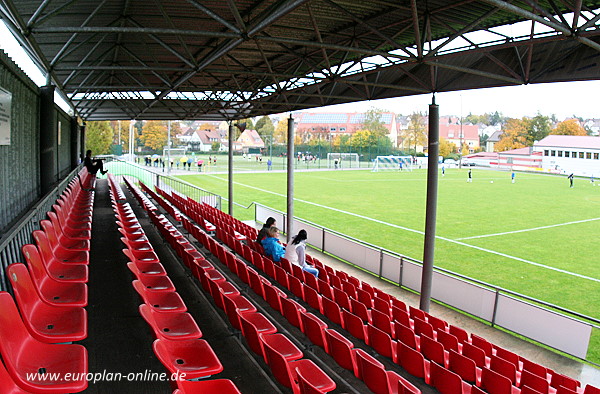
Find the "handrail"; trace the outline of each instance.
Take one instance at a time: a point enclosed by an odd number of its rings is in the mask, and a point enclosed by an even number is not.
[[[600,319],[589,316],[548,302],[507,289],[476,279],[439,267],[434,267],[434,270],[468,282],[482,286],[494,291],[499,292],[531,302],[538,305],[544,306],[587,321],[591,323],[596,328],[600,328]],[[353,237],[301,218],[294,217],[295,220],[308,224],[327,232],[341,237],[356,243],[402,259],[407,260],[422,266],[422,262],[413,258],[401,254]],[[251,205],[259,206],[282,215],[285,217],[286,213],[264,205],[254,201]],[[374,272],[368,271],[374,274],[380,275]],[[325,253],[328,252],[321,250]]]

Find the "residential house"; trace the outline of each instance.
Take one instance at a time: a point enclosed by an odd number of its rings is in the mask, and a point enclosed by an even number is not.
[[[567,174],[573,173],[582,176],[600,176],[600,137],[596,136],[578,136],[556,135],[550,135],[534,143],[533,150],[542,155],[542,168],[549,171]]]

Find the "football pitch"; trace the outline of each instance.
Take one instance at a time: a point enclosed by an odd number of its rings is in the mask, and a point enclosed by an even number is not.
[[[450,168],[439,178],[435,266],[567,308],[600,319],[600,269],[598,243],[600,236],[600,184],[594,185],[587,179],[575,179],[574,188],[569,188],[567,177],[517,172],[515,184],[511,183],[510,173],[483,169],[473,169],[473,183],[466,182],[468,169]],[[295,172],[295,216],[418,260],[422,260],[426,201],[426,170],[375,172],[367,170]],[[254,201],[282,211],[286,210],[286,173],[275,172],[235,173],[234,178],[234,198],[236,203],[247,206]],[[180,178],[227,198],[227,174],[200,174]],[[241,219],[253,219],[253,208],[248,211],[235,205],[234,214]],[[587,355],[597,362],[599,357]]]

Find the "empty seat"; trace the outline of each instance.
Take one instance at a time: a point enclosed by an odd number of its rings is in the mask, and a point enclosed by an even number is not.
[[[321,297],[321,301],[323,308],[323,314],[334,323],[341,325],[342,323],[341,309],[340,309],[339,305],[332,300],[326,297]]]
[[[139,305],[139,312],[144,319],[150,326],[155,334],[156,338],[172,340],[195,339],[203,337],[201,331],[193,318],[190,314],[185,312],[177,313],[166,313],[158,312],[145,304]]]
[[[145,288],[147,292],[172,292],[176,291],[175,287],[171,280],[170,280],[168,276],[161,276],[145,274],[140,272],[137,274],[137,278]]]
[[[491,355],[489,368],[494,371],[508,378],[511,382],[511,384],[516,385],[517,381],[517,375],[516,366],[510,362],[503,359],[499,357]]]
[[[128,262],[127,265],[131,272],[138,277],[139,274],[147,275],[162,276],[168,276],[164,268],[161,263],[140,263]]]
[[[80,307],[61,307],[49,305],[42,300],[37,293],[28,271],[24,264],[16,263],[7,267],[7,273],[12,286],[23,321],[29,332],[35,339],[47,343],[57,343],[77,341],[87,338],[87,313],[85,309]]]
[[[246,313],[239,313],[239,318],[243,335],[251,350],[266,360],[266,358],[261,337],[265,335],[277,333],[277,329],[262,313],[248,312]]]
[[[448,369],[457,374],[465,381],[470,383],[475,384],[480,382],[480,370],[477,369],[474,361],[452,349],[449,352],[449,358]]]
[[[520,386],[528,386],[544,394],[549,394],[549,382],[545,379],[534,374],[526,370],[521,372],[520,381]]]
[[[458,339],[453,335],[444,331],[437,331],[437,341],[441,343],[446,351],[455,350],[453,351],[459,352],[460,349]]]
[[[552,374],[551,383],[550,381],[551,386],[557,388],[560,386],[576,391],[580,386],[580,382],[577,380],[561,374],[555,372]]]
[[[520,391],[511,384],[510,380],[506,377],[483,366],[482,370],[480,387],[484,390],[490,394],[509,394],[513,393],[513,387],[516,394]]]
[[[323,313],[323,309],[321,300],[321,296],[317,293],[319,292],[312,287],[303,284],[304,301],[313,308],[320,312],[318,313]]]
[[[90,248],[90,244],[89,240],[73,240],[68,238],[56,229],[51,220],[40,220],[40,225],[47,236],[51,246],[55,247],[55,252],[59,252],[56,254],[61,254],[63,251],[68,254],[72,253],[89,252]],[[83,253],[81,259],[82,260],[89,261],[89,253]]]
[[[22,251],[26,258],[27,264],[39,271],[40,275],[44,272],[49,277],[56,282],[65,283],[86,283],[88,280],[88,267],[83,264],[64,264],[57,261],[52,255],[43,232],[39,230],[33,231],[38,247],[31,245],[24,245]]]
[[[401,393],[420,393],[421,391],[397,373],[393,371],[386,371],[383,365],[378,361],[369,355],[361,349],[354,349],[355,353],[359,378],[363,380],[369,389],[376,394]]]
[[[354,351],[353,353],[354,344],[338,332],[332,329],[325,329],[325,338],[327,345],[327,351],[341,367],[351,371],[357,376],[357,366]]]
[[[429,361],[425,360],[421,353],[401,342],[397,342],[397,363],[411,375],[425,380],[426,383],[429,383],[430,377],[430,370],[429,372],[430,365]]]
[[[301,299],[304,299],[304,295],[303,284],[300,279],[294,276],[288,276],[288,278],[289,290],[297,297]]]
[[[142,297],[143,302],[159,312],[165,312],[178,313],[187,311],[187,308],[183,301],[177,292],[155,292],[147,291],[143,284],[138,280],[134,280],[132,284],[137,293]]]
[[[325,323],[313,314],[305,311],[300,311],[300,316],[302,324],[302,330],[304,333],[313,344],[325,349],[327,351],[326,343],[324,336],[324,332],[328,327],[326,323]]]
[[[469,336],[467,332],[463,329],[459,327],[453,325],[449,325],[449,327],[448,332],[456,337],[460,343],[469,342]]]
[[[397,340],[412,348],[416,350],[420,350],[420,340],[414,333],[412,329],[397,322],[394,323],[394,328]]]
[[[297,360],[303,357],[302,351],[284,335],[280,333],[275,333],[271,335],[264,335],[260,338],[263,343],[263,347],[266,355],[267,347],[275,351],[282,356],[285,360],[290,361]],[[267,358],[267,364],[270,364],[268,357]]]
[[[447,355],[442,344],[427,336],[424,335],[420,337],[420,350],[424,357],[431,361],[439,364],[445,367],[448,367],[448,360]]]
[[[193,339],[173,341],[174,340],[156,339],[153,344],[154,353],[161,362],[171,373],[180,375],[185,372],[185,379],[191,379],[204,378],[221,372],[223,368],[218,358],[208,343],[202,339]]]
[[[287,319],[289,323],[296,327],[301,329],[302,325],[300,318],[300,311],[305,311],[305,308],[299,304],[295,301],[288,298],[281,298],[282,315]]]
[[[388,313],[384,313],[375,309],[371,309],[371,317],[373,326],[374,326],[385,332],[393,338],[395,338],[395,333],[393,327],[392,321]]]
[[[351,310],[353,314],[359,317],[363,320],[364,323],[371,323],[371,319],[370,312],[366,306],[362,303],[353,298],[350,298]]]
[[[385,332],[367,323],[367,344],[372,347],[375,351],[381,355],[390,359],[395,362],[397,361],[397,347],[396,342],[392,340],[390,336]]]
[[[465,382],[465,391],[463,391],[463,382],[460,376],[450,371],[434,362],[430,367],[430,384],[438,390],[442,394],[463,394],[461,393],[470,394],[470,385]]]
[[[20,387],[29,392],[79,392],[87,388],[87,380],[84,378],[88,371],[88,364],[87,351],[83,346],[70,344],[48,344],[40,342],[31,336],[24,325],[14,302],[10,294],[6,292],[0,292],[0,355],[9,374],[14,382]],[[50,379],[42,376],[52,374],[57,379]],[[81,379],[69,379],[69,376],[81,376]]]
[[[366,329],[361,318],[353,314],[345,309],[342,309],[342,325],[344,329],[357,339],[365,341],[366,337],[365,335]]]
[[[273,374],[279,383],[289,388],[293,388],[295,393],[300,391],[295,382],[297,381],[296,368],[300,368],[304,371],[303,375],[314,387],[319,387],[322,392],[328,392],[336,388],[335,382],[310,360],[306,359],[298,359],[302,356],[302,352],[298,349],[300,356],[293,359],[286,357],[284,353],[280,352],[276,346],[272,346],[274,338],[286,338],[280,334],[274,334],[263,337],[264,348],[267,356],[267,363],[270,367]]]
[[[413,317],[414,327],[414,331],[416,335],[422,336],[424,335],[434,339],[437,338],[435,337],[433,328],[430,324],[419,318],[415,317],[414,319]]]
[[[264,298],[271,307],[277,312],[282,313],[281,303],[280,298],[287,298],[287,295],[277,287],[265,283],[263,286],[264,294]]]
[[[465,342],[462,347],[462,354],[474,361],[477,367],[482,368],[488,366],[485,355],[484,351],[476,346],[469,343]]]
[[[303,363],[294,369],[297,379],[300,394],[311,394],[326,393],[336,388],[335,382],[323,373],[324,375],[318,376],[320,371],[315,369],[316,365],[308,363]],[[315,379],[315,372],[317,376],[319,379]]]

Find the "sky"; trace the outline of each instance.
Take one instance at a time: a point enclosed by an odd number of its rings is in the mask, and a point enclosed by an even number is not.
[[[567,82],[544,84],[536,84],[442,93],[436,94],[436,102],[439,106],[440,115],[466,116],[470,113],[477,115],[499,111],[503,116],[519,118],[526,116],[535,116],[538,112],[547,116],[554,114],[559,121],[575,116],[585,118],[600,118],[600,109],[597,103],[597,97],[600,90],[600,81],[583,81],[581,82]],[[380,109],[404,115],[408,115],[414,112],[427,113],[432,99],[432,94],[370,101],[309,109],[304,112],[364,112],[372,108]],[[24,69],[38,86],[45,85],[45,77],[22,50],[4,24],[0,22],[0,48],[4,49],[22,69]],[[67,111],[67,104],[56,94],[56,102]]]
[[[559,121],[575,116],[585,118],[600,118],[600,108],[597,97],[600,90],[600,81],[582,81],[541,84],[536,84],[441,93],[436,94],[436,103],[439,107],[440,115],[447,115],[466,116],[470,113],[477,115],[498,112],[505,116],[516,118],[520,118],[524,116],[535,116],[538,112],[547,116],[554,114]],[[427,113],[432,100],[432,94],[368,101],[324,107],[308,110],[308,112],[364,112],[372,108],[387,110],[400,114],[408,115],[414,112]]]

